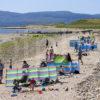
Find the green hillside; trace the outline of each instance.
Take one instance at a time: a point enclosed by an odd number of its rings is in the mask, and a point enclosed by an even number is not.
[[[82,19],[84,20],[80,20],[70,23],[71,24],[67,24],[61,23],[56,25],[56,27],[63,28],[63,27],[70,28],[77,28],[90,29],[100,29],[100,19]]]
[[[91,28],[94,29],[100,29],[100,19],[86,19],[82,20],[79,20],[74,22],[67,25],[65,26],[68,28],[78,28],[91,29]]]

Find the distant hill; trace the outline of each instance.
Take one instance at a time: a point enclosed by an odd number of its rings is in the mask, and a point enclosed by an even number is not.
[[[100,29],[100,19],[82,19],[84,20],[80,20],[76,21],[64,26],[64,27],[75,28],[87,28]]]
[[[74,13],[66,11],[54,11],[40,12],[24,13],[17,13],[4,11],[0,11],[0,26],[20,26],[31,25],[46,24],[44,25],[48,24],[63,23],[61,22],[65,23],[69,23],[77,20],[84,19],[88,19],[86,18],[91,19],[96,18],[100,18],[100,15],[99,14],[93,15],[86,14]]]

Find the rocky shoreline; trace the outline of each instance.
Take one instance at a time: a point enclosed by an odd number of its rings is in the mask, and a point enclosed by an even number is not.
[[[79,100],[100,100],[100,61],[97,65],[97,68],[95,68],[93,73],[87,78],[85,80],[78,84],[76,89],[77,93],[79,96]]]

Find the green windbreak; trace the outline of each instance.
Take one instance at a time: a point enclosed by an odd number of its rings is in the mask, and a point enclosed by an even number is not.
[[[23,75],[23,72],[26,72],[28,74],[29,78],[30,79],[34,78],[36,81],[43,80],[46,78],[50,78],[52,80],[56,80],[57,76],[56,67],[54,66],[49,66],[51,67],[37,68],[33,68],[23,69],[19,69],[7,70],[6,77],[7,75],[6,80],[6,86],[9,86],[7,87],[12,86],[13,86],[13,81],[16,79],[21,79]]]

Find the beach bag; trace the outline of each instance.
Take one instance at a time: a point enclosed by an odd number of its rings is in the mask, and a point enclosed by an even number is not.
[[[74,74],[79,74],[81,73],[77,70],[75,70]]]

